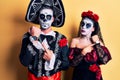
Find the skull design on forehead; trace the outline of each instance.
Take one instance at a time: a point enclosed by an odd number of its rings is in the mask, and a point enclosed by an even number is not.
[[[42,29],[49,29],[47,28],[51,27],[52,23],[54,19],[53,18],[53,13],[52,9],[42,9],[40,12],[39,19],[40,25]]]

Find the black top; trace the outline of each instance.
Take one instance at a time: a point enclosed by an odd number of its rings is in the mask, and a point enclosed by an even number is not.
[[[98,65],[105,64],[110,60],[111,60],[111,56],[108,50],[105,46],[100,46],[100,44],[96,44],[98,45],[95,45],[93,50],[85,55],[85,56],[81,54],[82,49],[76,48],[70,48],[70,56],[69,54],[70,62],[71,66],[72,66],[74,67],[73,76],[72,80],[103,80],[102,78],[100,66]]]

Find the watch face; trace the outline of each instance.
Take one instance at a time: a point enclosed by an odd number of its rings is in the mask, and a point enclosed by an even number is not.
[[[98,39],[95,43],[97,44],[101,42],[99,41]]]
[[[39,39],[35,36],[32,36],[34,40],[38,40]]]

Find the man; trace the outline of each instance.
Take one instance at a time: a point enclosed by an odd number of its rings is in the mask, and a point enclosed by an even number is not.
[[[39,1],[35,0],[31,0],[26,17],[26,19],[27,21],[35,23],[40,24],[40,29],[34,26],[29,29],[29,32],[25,33],[24,37],[23,38],[21,50],[20,55],[20,61],[24,66],[28,67],[28,80],[60,80],[61,74],[61,72],[59,71],[67,69],[69,64],[68,57],[68,44],[67,40],[65,36],[56,31],[53,31],[51,26],[59,27],[63,25],[64,23],[64,16],[65,18],[63,6],[61,1],[57,1],[57,3],[61,3],[60,4],[56,6],[52,0]],[[61,10],[57,9],[56,11],[56,7],[58,7],[62,9]],[[60,11],[62,10],[62,14],[57,12]],[[36,8],[32,5],[36,5],[37,4]],[[34,11],[34,16],[33,14]],[[38,5],[39,3],[39,7]],[[60,7],[61,6],[63,7]],[[61,20],[58,20],[59,19]]]

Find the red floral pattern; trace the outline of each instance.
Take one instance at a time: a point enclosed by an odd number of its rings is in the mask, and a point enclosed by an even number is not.
[[[90,64],[89,70],[96,73],[96,80],[100,80],[101,78],[101,69],[99,68],[100,67],[95,64],[91,65]]]
[[[58,42],[59,46],[62,47],[66,46],[67,44],[67,40],[68,39],[64,38],[59,41]]]
[[[95,50],[93,50],[89,53],[87,53],[84,59],[86,60],[84,61],[95,63],[97,61],[98,57]]]
[[[100,68],[95,64],[91,65],[90,64],[89,70],[93,72],[98,72],[96,71]]]
[[[92,19],[97,22],[98,22],[99,16],[98,15],[93,13],[93,12],[89,10],[88,12],[83,12],[81,16],[84,17],[88,17]]]

